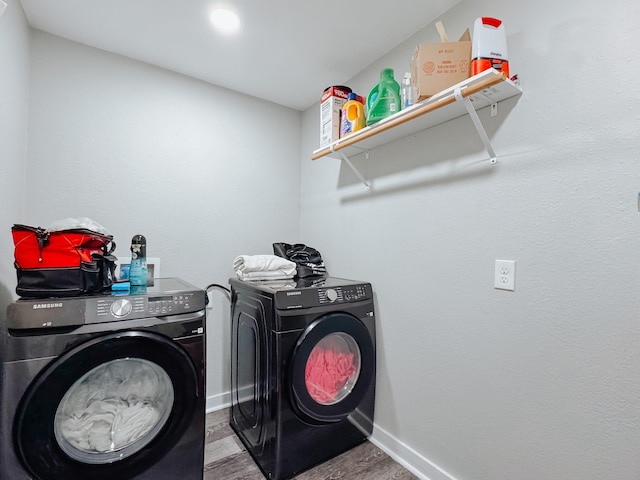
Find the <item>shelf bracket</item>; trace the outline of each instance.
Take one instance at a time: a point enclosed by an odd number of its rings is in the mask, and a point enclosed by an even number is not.
[[[471,100],[467,97],[463,97],[459,86],[454,91],[455,99],[464,105],[484,145],[486,150],[490,157],[490,164],[497,164],[497,157],[495,152],[483,126],[475,109],[472,104]]]
[[[337,154],[336,153],[340,155],[341,159],[347,164],[356,175],[360,181],[364,184],[366,191],[370,191],[370,186],[369,184],[362,175],[355,167],[348,157],[341,151],[335,151],[332,144],[330,148],[331,153]],[[369,154],[369,150],[366,150],[365,153],[368,159]]]

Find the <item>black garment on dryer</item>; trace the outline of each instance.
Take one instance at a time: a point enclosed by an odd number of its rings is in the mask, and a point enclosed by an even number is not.
[[[279,256],[296,263],[296,277],[301,278],[319,276],[327,276],[327,271],[319,251],[303,244],[289,244],[280,242],[278,243],[273,243],[273,247],[274,255]]]

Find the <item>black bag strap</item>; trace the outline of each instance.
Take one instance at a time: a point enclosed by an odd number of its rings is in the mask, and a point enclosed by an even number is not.
[[[114,252],[116,248],[116,244],[115,241],[111,240],[108,245],[105,245],[105,247],[103,249],[105,255],[110,255]],[[107,246],[109,247],[107,251]]]
[[[42,261],[42,250],[48,245],[49,241],[49,232],[45,229],[41,227],[33,227],[21,224],[14,224],[11,230],[24,230],[32,232],[35,234],[37,240],[39,252],[38,256],[40,261]]]

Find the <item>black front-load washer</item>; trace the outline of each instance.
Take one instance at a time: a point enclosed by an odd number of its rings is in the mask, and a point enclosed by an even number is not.
[[[232,324],[231,395],[230,424],[266,477],[273,480],[284,480],[350,449],[366,440],[373,430],[376,360],[374,306],[372,288],[370,283],[327,277],[315,281],[253,282],[230,279],[232,290],[231,319]]]
[[[8,306],[6,320],[1,326],[3,379],[0,400],[0,478],[9,480],[202,480],[204,458],[205,398],[205,292],[177,278],[154,279],[154,286],[140,287],[123,296],[108,293],[68,298],[21,299]]]

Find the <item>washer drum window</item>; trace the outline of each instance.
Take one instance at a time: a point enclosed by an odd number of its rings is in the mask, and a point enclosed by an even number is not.
[[[173,387],[169,375],[155,363],[140,358],[123,358],[104,363],[89,371],[72,385],[62,399],[55,414],[54,427],[55,438],[62,450],[73,459],[90,464],[104,464],[123,459],[137,452],[151,441],[165,424],[172,410],[174,399]]]
[[[36,480],[107,480],[136,478],[161,460],[176,446],[189,427],[204,393],[199,384],[200,375],[186,347],[163,335],[151,332],[128,330],[103,334],[76,345],[51,361],[30,384],[20,401],[14,417],[14,442],[17,455]],[[198,346],[203,340],[198,338],[194,340]]]

